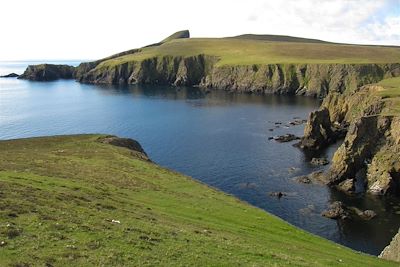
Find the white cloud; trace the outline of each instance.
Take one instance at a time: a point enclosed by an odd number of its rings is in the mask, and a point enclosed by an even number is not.
[[[292,35],[341,42],[385,44],[400,45],[400,0],[295,0],[279,1],[257,0],[211,0],[195,1],[173,0],[149,0],[143,1],[121,0],[56,0],[15,0],[2,2],[0,12],[0,25],[2,25],[0,47],[0,60],[65,58],[92,59],[159,41],[176,30],[189,29],[193,37],[216,37],[229,36],[248,33]]]

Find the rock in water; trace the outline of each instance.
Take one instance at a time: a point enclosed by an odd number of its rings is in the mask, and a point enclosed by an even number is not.
[[[15,73],[11,73],[3,76],[0,76],[0,78],[12,78],[19,77],[19,75]]]
[[[289,142],[291,141],[300,139],[299,137],[292,134],[284,134],[286,135],[282,135],[274,138],[275,141],[283,143],[284,142]]]
[[[67,65],[42,64],[38,65],[29,65],[23,74],[18,77],[19,79],[23,79],[35,81],[51,81],[59,79],[73,79],[74,77],[75,67]]]
[[[317,171],[307,175],[301,176],[294,178],[297,182],[306,184],[317,183],[323,184],[327,184],[327,179],[323,171]]]
[[[336,201],[332,203],[327,210],[323,211],[322,216],[333,219],[347,219],[349,218],[349,214],[347,210],[347,209],[343,203],[339,201]]]
[[[329,163],[328,159],[323,157],[324,158],[312,158],[311,162],[309,162],[313,165],[319,165],[317,166],[325,165],[329,164]]]
[[[318,150],[324,147],[331,142],[332,137],[333,133],[331,126],[329,111],[326,107],[321,109],[313,112],[312,111],[310,115],[304,131],[304,136],[301,140],[297,145],[299,147],[303,149],[314,150]]]

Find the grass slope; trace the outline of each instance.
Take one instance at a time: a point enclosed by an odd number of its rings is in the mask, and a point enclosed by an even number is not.
[[[279,35],[270,35],[250,34],[242,34],[244,35],[233,36],[235,37],[230,37],[228,38],[243,39],[259,40],[266,41],[287,42],[294,42],[313,43],[330,43],[322,40],[306,38],[289,36]]]
[[[385,79],[381,81],[376,85],[378,85],[382,88],[381,90],[377,92],[383,99],[386,103],[386,110],[384,111],[384,115],[388,115],[399,116],[400,114],[400,77],[394,77],[396,78],[391,78]]]
[[[396,264],[356,252],[300,230],[269,214],[184,176],[141,159],[130,150],[97,142],[99,135],[82,135],[0,141],[0,266],[155,266],[159,265],[178,266],[337,266],[396,266]],[[112,223],[116,219],[121,223]]]
[[[193,56],[201,54],[219,57],[218,65],[242,65],[265,64],[289,64],[320,63],[343,64],[400,63],[400,47],[361,46],[357,45],[331,44],[317,43],[269,41],[249,39],[231,38],[189,38],[184,39],[175,39],[158,46],[142,48],[140,52],[106,61],[99,65],[104,66],[112,66],[128,62],[137,61],[142,61],[148,58],[166,56]]]
[[[189,38],[190,36],[190,34],[188,30],[182,30],[184,31],[179,31],[169,36],[161,41],[161,43],[163,43],[171,41],[175,39],[185,38]]]

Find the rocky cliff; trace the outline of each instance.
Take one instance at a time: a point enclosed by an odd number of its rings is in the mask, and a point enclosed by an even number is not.
[[[32,65],[28,66],[24,73],[17,78],[24,79],[36,81],[50,81],[60,79],[70,79],[74,78],[75,69],[73,66],[65,65],[43,64],[38,65]]]
[[[90,69],[89,65],[77,67],[76,78],[79,82],[90,83],[125,84],[166,84],[195,86],[241,92],[249,92],[306,95],[324,97],[330,92],[342,92],[346,89],[352,91],[362,85],[379,81],[385,78],[400,75],[400,64],[282,64],[223,66],[218,66],[218,57],[203,55],[187,57],[177,57],[167,56],[150,58],[139,62],[134,61],[117,64],[96,64]]]
[[[332,164],[327,174],[328,183],[346,191],[354,190],[354,186],[348,187],[349,183],[355,184],[356,179],[364,179],[367,191],[373,194],[383,195],[400,193],[400,118],[392,113],[393,100],[384,98],[379,93],[384,88],[373,85],[368,85],[360,88],[354,92],[341,94],[337,93],[330,93],[324,100],[319,110],[312,113],[306,126],[305,135],[300,143],[300,147],[311,149],[321,149],[336,139],[348,129],[342,144],[335,153],[332,160]]]

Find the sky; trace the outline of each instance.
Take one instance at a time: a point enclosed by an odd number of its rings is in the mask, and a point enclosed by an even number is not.
[[[3,1],[0,6],[0,61],[46,59],[76,59],[85,60],[96,59],[129,49],[136,48],[159,41],[178,30],[189,29],[192,37],[221,37],[232,36],[246,33],[287,35],[319,39],[336,42],[368,44],[400,45],[400,0],[227,0],[203,0],[199,1],[181,0],[62,0],[15,0],[11,1]]]

